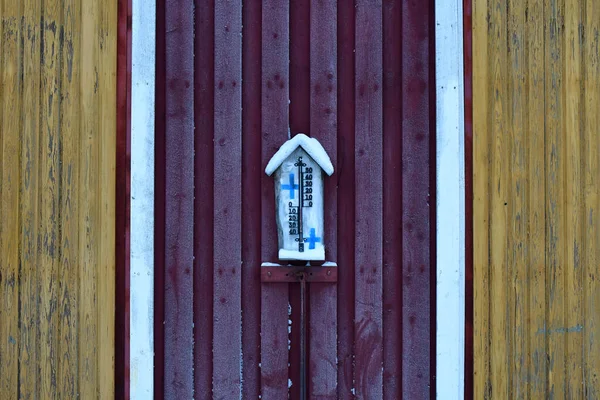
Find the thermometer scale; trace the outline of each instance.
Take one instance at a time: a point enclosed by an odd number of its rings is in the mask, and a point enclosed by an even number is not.
[[[290,236],[296,235],[295,242],[298,242],[298,252],[305,252],[305,243],[309,241],[309,249],[314,249],[316,240],[313,227],[310,237],[304,237],[304,228],[303,209],[308,208],[313,206],[313,168],[306,165],[302,156],[299,156],[293,166],[296,167],[299,178],[299,194],[296,206],[292,200],[288,204],[289,208],[289,232]],[[290,173],[290,184],[296,187],[294,183],[294,173]],[[294,197],[292,193],[290,200]]]

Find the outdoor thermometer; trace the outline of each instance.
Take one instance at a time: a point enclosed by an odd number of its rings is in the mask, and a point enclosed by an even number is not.
[[[315,139],[302,134],[297,134],[291,139],[285,142],[269,162],[265,171],[270,176],[274,174],[275,182],[276,215],[278,232],[279,252],[279,260],[325,260],[324,229],[323,207],[324,203],[323,180],[323,172],[330,176],[333,172],[333,166],[327,154],[321,144]]]

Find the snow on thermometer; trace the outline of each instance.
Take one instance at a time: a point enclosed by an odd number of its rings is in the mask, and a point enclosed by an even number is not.
[[[270,176],[274,174],[275,182],[276,214],[278,231],[279,253],[279,260],[325,260],[324,229],[323,207],[324,201],[323,184],[324,172],[328,175],[333,174],[333,166],[327,154],[321,144],[315,139],[302,134],[297,134],[291,139],[285,142],[270,160],[265,170],[266,174]]]

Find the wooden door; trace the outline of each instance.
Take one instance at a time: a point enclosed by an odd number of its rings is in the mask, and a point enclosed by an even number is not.
[[[169,398],[247,398],[280,399],[299,395],[299,285],[260,283],[260,263],[278,261],[273,182],[264,172],[267,161],[290,136],[302,132],[319,139],[332,159],[336,172],[325,180],[326,259],[339,265],[338,284],[314,283],[309,287],[309,393],[311,398],[430,398],[434,394],[435,288],[435,152],[433,48],[433,2],[374,1],[338,2],[332,0],[283,2],[274,0],[222,2],[199,0],[193,3],[158,1],[157,132],[156,353],[156,395]]]

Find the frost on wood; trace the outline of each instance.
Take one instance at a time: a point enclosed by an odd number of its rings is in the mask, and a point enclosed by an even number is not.
[[[304,134],[300,133],[284,143],[271,159],[267,165],[265,171],[267,175],[271,176],[275,171],[300,145],[317,164],[330,176],[334,173],[334,169],[330,159],[325,150],[318,140],[307,136]]]

